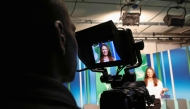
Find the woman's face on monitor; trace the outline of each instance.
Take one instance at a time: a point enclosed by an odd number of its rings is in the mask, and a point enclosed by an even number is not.
[[[102,46],[102,52],[104,56],[107,56],[108,54],[108,48],[106,46]]]

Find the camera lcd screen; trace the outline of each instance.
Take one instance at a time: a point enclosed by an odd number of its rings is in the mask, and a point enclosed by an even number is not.
[[[115,47],[113,41],[109,41],[107,42],[95,44],[92,45],[93,57],[94,55],[95,64],[108,63],[112,62],[111,63],[121,60],[115,49]]]

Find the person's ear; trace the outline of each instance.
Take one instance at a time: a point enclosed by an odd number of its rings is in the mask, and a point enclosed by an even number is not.
[[[54,24],[56,35],[56,39],[55,43],[57,51],[63,55],[65,54],[65,39],[66,41],[65,35],[63,29],[64,28],[62,22],[58,20],[54,22]]]

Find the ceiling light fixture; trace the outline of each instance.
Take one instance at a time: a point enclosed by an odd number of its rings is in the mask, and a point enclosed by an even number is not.
[[[167,12],[167,14],[164,18],[163,21],[169,26],[178,26],[183,27],[185,20],[186,13],[186,9],[184,7],[178,6],[174,6],[176,7],[170,7]],[[174,8],[179,9],[180,8],[184,10],[183,14],[181,15],[170,15],[169,13],[170,9],[171,9]]]
[[[123,27],[125,25],[130,26],[134,26],[135,25],[139,26],[141,11],[141,6],[140,9],[140,13],[128,13],[127,11],[123,13],[122,17],[119,19],[122,20]],[[133,5],[132,6],[133,10],[134,9],[138,7],[138,4],[129,4],[125,5],[121,8],[121,14],[123,9],[125,6]]]

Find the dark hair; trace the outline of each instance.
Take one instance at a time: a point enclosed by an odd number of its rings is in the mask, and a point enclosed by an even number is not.
[[[153,80],[154,86],[157,86],[158,80],[156,76],[156,74],[153,68],[149,67],[148,67],[145,72],[145,76],[144,81],[147,87],[148,83],[148,79],[147,72],[149,69],[153,71]]]
[[[111,54],[109,47],[105,44],[102,44],[100,48],[100,63],[105,61],[103,61],[104,57],[104,54],[102,52],[102,47],[105,46],[108,50],[108,55],[109,61],[114,61],[114,59]]]

